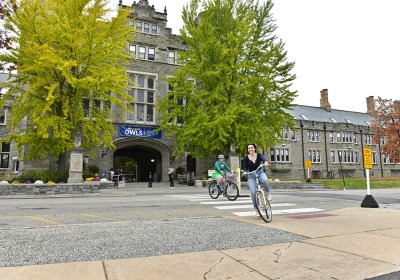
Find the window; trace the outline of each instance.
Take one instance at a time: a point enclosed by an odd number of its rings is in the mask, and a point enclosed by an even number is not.
[[[150,33],[150,25],[148,23],[144,23],[143,28],[143,32],[146,33]]]
[[[130,74],[130,77],[135,84],[130,84],[130,89],[128,92],[130,96],[134,97],[136,102],[131,103],[132,113],[127,112],[126,117],[127,122],[153,123],[156,121],[154,117],[155,111],[154,107],[155,103],[155,84],[156,78],[155,76],[151,76],[136,74]]]
[[[146,48],[142,46],[139,46],[139,50],[138,57],[140,59],[145,59],[146,57]]]
[[[175,108],[175,104],[177,104],[181,106],[182,107],[182,111],[181,109],[180,112],[184,112],[184,109],[186,105],[186,99],[184,98],[178,98],[175,96],[170,94],[169,97],[170,105],[171,103],[171,109],[167,110],[170,112],[173,110],[172,108]],[[170,123],[174,123],[180,125],[183,123],[183,120],[182,116],[178,115],[175,119],[171,118],[169,121]],[[168,93],[172,91],[173,90],[173,86],[170,84],[168,84]]]
[[[289,138],[288,131],[285,127],[283,130],[282,128],[282,135],[283,139],[288,139]]]
[[[291,136],[290,136],[292,141],[296,141],[296,134],[295,130],[291,130]]]
[[[137,22],[136,25],[136,29],[140,32],[142,32],[142,22]]]
[[[333,132],[329,132],[329,139],[330,143],[333,143],[334,141],[334,133]]]
[[[156,25],[152,25],[152,29],[151,32],[153,35],[157,35],[158,33],[158,26]]]
[[[330,151],[330,155],[331,163],[336,163],[337,162],[336,159],[336,152],[334,151]]]
[[[91,113],[93,118],[95,113],[96,115],[96,109],[98,112],[103,111],[108,111],[110,115],[111,113],[111,103],[108,101],[102,101],[98,99],[94,99],[93,102],[86,98],[84,98],[82,104],[83,102],[84,117],[87,118],[91,117]],[[108,116],[109,118],[111,117],[109,116]]]
[[[310,159],[312,163],[321,163],[321,152],[318,150],[309,150],[309,159]]]
[[[373,143],[373,136],[371,135],[365,135],[365,144],[368,145],[372,145]]]
[[[276,149],[270,149],[270,161],[273,162],[290,162],[289,149],[287,148],[278,148]]]
[[[377,164],[377,153],[373,151],[372,154],[372,164]]]
[[[0,88],[0,98],[5,94],[6,94],[8,90],[5,88]]]
[[[2,109],[4,110],[0,110],[0,125],[6,125],[7,123],[7,114],[6,110]]]
[[[331,162],[334,163],[341,163],[339,162],[346,163],[359,163],[359,153],[358,151],[350,150],[340,150],[334,151],[336,150],[331,150],[330,154]]]
[[[155,59],[155,48],[148,48],[148,60],[154,61]]]
[[[345,143],[352,143],[353,141],[353,137],[352,133],[347,132],[343,132],[345,133],[342,133],[342,142]]]
[[[320,136],[319,131],[317,131],[309,130],[308,132],[307,130],[308,140],[311,142],[319,142],[320,140]]]
[[[10,144],[5,142],[1,142],[1,155],[0,164],[0,168],[7,168],[9,167],[10,149]]]
[[[136,28],[138,32],[150,34],[155,35],[159,34],[158,33],[158,25],[148,23],[144,22],[136,22]],[[135,22],[133,21],[131,21],[127,23],[132,26],[135,26]]]
[[[341,132],[337,132],[336,135],[336,140],[337,142],[341,142]]]
[[[146,60],[155,61],[156,49],[153,47],[139,46],[129,44],[129,52],[139,59],[144,60]]]
[[[175,64],[176,62],[176,52],[174,51],[169,51],[168,62],[170,64]]]
[[[136,56],[136,45],[131,45],[130,43],[129,48],[129,52],[135,56]]]
[[[337,123],[337,121],[333,118],[331,117],[329,118],[332,122]]]

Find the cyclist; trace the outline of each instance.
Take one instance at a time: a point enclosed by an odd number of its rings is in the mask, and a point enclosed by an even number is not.
[[[214,166],[214,170],[212,174],[212,179],[215,180],[216,180],[218,186],[223,187],[224,179],[225,175],[224,171],[228,171],[231,172],[231,170],[224,160],[224,155],[220,154],[218,157],[218,161],[216,162]]]
[[[266,160],[265,156],[261,154],[256,152],[256,146],[253,142],[247,145],[248,155],[244,159],[244,173],[251,172],[255,170],[262,164],[266,166],[268,163]],[[270,193],[270,183],[268,177],[262,169],[259,169],[257,172],[259,176],[259,182],[263,185],[265,193],[266,193],[266,197],[269,201],[272,200]],[[250,190],[254,208],[256,208],[256,193],[257,189],[256,180],[256,175],[253,173],[248,175],[248,185]]]

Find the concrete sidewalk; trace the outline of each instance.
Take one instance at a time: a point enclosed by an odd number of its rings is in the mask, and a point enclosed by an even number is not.
[[[15,280],[23,279],[36,280],[89,280],[174,279],[254,279],[319,279],[366,279],[400,270],[400,210],[386,209],[363,208],[359,207],[343,209],[316,214],[289,217],[275,216],[271,224],[267,224],[258,218],[248,218],[239,217],[235,219],[258,224],[265,227],[272,227],[304,236],[310,238],[299,242],[277,244],[266,246],[233,249],[218,251],[210,251],[141,258],[32,266],[0,268],[0,279]],[[252,238],[266,238],[263,236],[255,236]]]

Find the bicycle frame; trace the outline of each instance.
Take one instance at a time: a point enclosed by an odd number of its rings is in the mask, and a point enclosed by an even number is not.
[[[215,180],[212,181],[209,185],[209,194],[211,198],[216,199],[222,194],[227,197],[227,199],[232,201],[237,199],[239,195],[239,191],[237,185],[233,182],[229,181],[225,178],[222,186],[218,186]]]
[[[255,173],[257,189],[256,192],[256,198],[255,196],[256,202],[257,208],[256,208],[259,215],[264,221],[268,223],[272,221],[272,211],[271,206],[268,200],[265,195],[264,191],[261,186],[259,180],[259,176],[257,172],[260,168],[264,166],[265,165],[260,165],[257,169],[251,172],[247,173],[247,174],[251,174]]]

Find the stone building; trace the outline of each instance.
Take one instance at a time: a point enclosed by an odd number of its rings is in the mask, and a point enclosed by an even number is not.
[[[367,113],[338,110],[331,108],[328,98],[328,89],[321,90],[320,107],[298,105],[290,112],[294,117],[297,125],[296,129],[283,129],[284,138],[280,144],[267,151],[270,164],[269,175],[273,178],[320,178],[359,177],[364,176],[364,147],[372,148],[372,159],[373,167],[371,171],[371,176],[400,176],[400,164],[391,163],[380,151],[380,143],[376,144],[373,141],[373,133],[369,130],[373,118],[371,114],[374,110],[374,96],[366,97],[367,105]],[[309,159],[312,168],[307,168],[306,163]]]
[[[127,178],[139,181],[148,181],[150,172],[154,181],[168,181],[167,171],[171,162],[176,167],[180,167],[200,178],[207,176],[207,170],[212,169],[216,158],[200,159],[193,158],[189,152],[177,160],[173,158],[174,138],[166,136],[163,132],[154,132],[158,127],[159,120],[154,106],[160,98],[166,95],[170,88],[165,78],[173,75],[179,65],[175,62],[179,51],[183,51],[187,48],[167,25],[167,8],[162,12],[156,12],[154,6],[149,6],[149,0],[135,2],[129,7],[132,11],[130,24],[138,30],[136,36],[129,46],[129,51],[135,55],[137,60],[132,61],[127,71],[134,82],[129,92],[137,101],[131,104],[134,113],[125,115],[126,121],[117,109],[113,108],[115,133],[114,138],[115,149],[101,149],[94,159],[84,153],[84,166],[94,164],[100,166],[100,173],[105,173],[113,167],[115,171],[121,169]],[[270,164],[269,175],[273,178],[305,178],[309,170],[311,177],[318,178],[345,176],[363,176],[363,147],[371,147],[373,151],[373,166],[372,175],[377,176],[387,176],[400,175],[400,166],[386,162],[384,156],[379,153],[379,146],[372,143],[372,135],[368,128],[372,119],[373,97],[367,97],[368,113],[351,112],[332,109],[329,103],[327,90],[321,90],[321,107],[298,105],[290,113],[294,116],[297,125],[296,129],[283,129],[284,139],[276,146],[264,152]],[[56,168],[57,160],[50,158],[42,162],[19,162],[15,143],[7,144],[2,142],[0,174],[12,175],[25,170]],[[0,116],[0,136],[6,136],[6,131],[7,113],[12,103],[7,103]],[[311,160],[312,166],[308,171],[305,167],[305,160]],[[130,159],[130,166],[124,161],[119,159]],[[62,158],[65,164],[68,169],[68,159]]]

